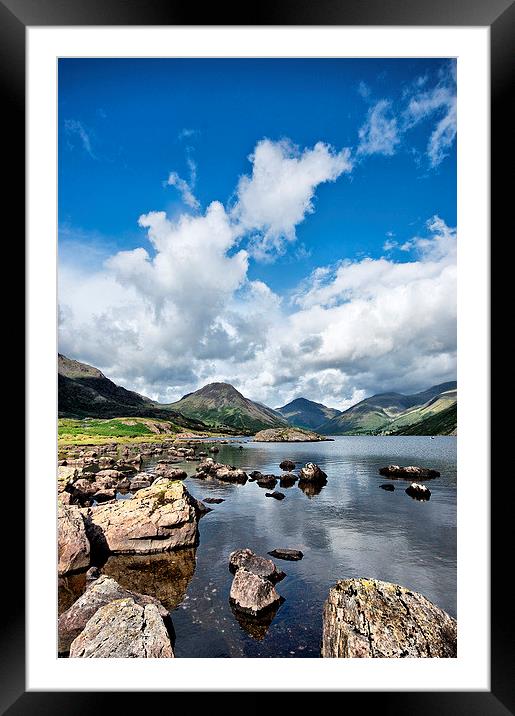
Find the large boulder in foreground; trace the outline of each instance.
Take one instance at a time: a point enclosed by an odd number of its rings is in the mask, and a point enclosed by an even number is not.
[[[78,507],[60,504],[58,508],[58,574],[61,576],[68,573],[87,568],[90,563],[90,544],[86,533],[84,519]]]
[[[125,589],[118,584],[114,579],[104,575],[89,583],[85,591],[59,618],[58,625],[58,650],[61,654],[69,651],[72,641],[82,632],[90,618],[102,607],[114,601],[122,599],[132,599],[141,606],[149,604],[154,604],[163,620],[169,620],[169,613],[157,599]]]
[[[325,485],[327,482],[327,476],[325,472],[323,472],[319,466],[315,464],[310,462],[305,465],[299,472],[299,481]]]
[[[155,604],[139,605],[131,598],[113,601],[98,609],[88,621],[80,634],[70,645],[70,658],[173,658],[174,656],[168,632]]]
[[[119,554],[153,554],[196,545],[198,540],[198,512],[196,502],[190,495],[181,481],[171,481],[161,478],[147,488],[139,490],[132,499],[97,506],[85,510],[85,520],[87,533],[93,546],[101,551]]]
[[[259,442],[315,442],[329,440],[327,438],[311,431],[288,427],[281,427],[279,428],[273,428],[260,431],[254,436],[253,440]]]
[[[415,466],[406,466],[390,465],[379,469],[379,474],[386,477],[407,479],[411,480],[418,479],[431,479],[441,476],[439,471],[423,467]]]
[[[340,581],[331,589],[323,611],[322,657],[365,658],[410,658],[457,657],[457,628],[456,621],[421,595],[397,584],[371,579],[348,579]]]

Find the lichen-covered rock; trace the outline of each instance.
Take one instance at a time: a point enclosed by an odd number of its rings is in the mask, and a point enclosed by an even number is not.
[[[441,476],[439,471],[423,467],[413,466],[407,466],[390,465],[379,469],[380,474],[387,477],[401,478],[413,480],[414,478],[425,479],[431,479]]]
[[[246,548],[234,551],[230,554],[229,561],[229,568],[232,573],[236,573],[238,569],[242,568],[251,573],[275,583],[287,576],[282,571],[278,569],[272,560],[257,555],[251,550]]]
[[[280,603],[281,598],[271,581],[248,571],[244,567],[237,570],[232,583],[230,593],[230,601],[234,607],[248,614],[256,616],[263,612],[276,606]]]
[[[371,579],[348,579],[339,581],[330,591],[323,612],[322,657],[364,658],[443,657],[457,657],[457,627],[454,619],[423,596],[397,584]]]
[[[117,600],[130,598],[140,605],[154,604],[157,608],[160,615],[164,620],[169,620],[169,613],[157,599],[125,589],[118,584],[115,580],[107,576],[100,576],[92,581],[86,580],[87,587],[84,593],[59,617],[58,626],[58,649],[60,654],[68,652],[72,641],[82,632],[90,618],[103,606]]]
[[[157,608],[154,604],[140,605],[130,598],[113,601],[99,608],[86,624],[82,632],[70,645],[70,658],[174,658],[169,635]]]
[[[302,482],[307,482],[321,484],[326,484],[327,480],[327,475],[321,469],[317,464],[309,462],[299,471],[299,480]]]
[[[113,503],[90,508],[85,511],[85,521],[87,533],[92,544],[99,550],[112,553],[139,554],[152,554],[196,545],[198,536],[198,516],[196,504],[182,483],[158,480],[149,487],[138,491],[131,500],[118,500]]]
[[[61,504],[58,508],[58,572],[59,576],[78,570],[87,568],[90,563],[90,544],[86,533],[84,520],[79,508],[72,505],[67,506]]]

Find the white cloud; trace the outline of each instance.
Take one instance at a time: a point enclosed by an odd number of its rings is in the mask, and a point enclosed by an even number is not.
[[[91,140],[89,130],[87,130],[83,123],[74,119],[66,119],[64,122],[65,133],[69,136],[77,136],[84,151],[92,158],[96,159],[95,153],[93,153]]]
[[[305,216],[314,211],[314,198],[316,187],[322,183],[335,181],[342,173],[351,171],[350,151],[346,148],[337,153],[330,145],[319,142],[311,149],[300,150],[288,140],[274,142],[264,138],[256,146],[253,153],[249,158],[252,163],[252,175],[240,177],[236,192],[236,202],[232,209],[231,214],[243,233],[252,234],[249,252],[257,259],[267,259],[284,252],[287,243],[296,240],[295,227],[304,220]]]
[[[188,206],[196,211],[200,210],[200,204],[193,192],[196,182],[196,164],[192,159],[188,157],[187,161],[190,171],[190,180],[189,182],[180,177],[178,173],[174,171],[170,173],[167,181],[167,185],[175,187],[180,194],[183,202]]]
[[[73,264],[73,251],[63,255],[59,276],[60,324],[60,351],[97,366],[116,382],[154,398],[169,402],[213,380],[228,380],[250,398],[276,407],[300,395],[343,409],[370,393],[392,389],[418,389],[454,377],[456,368],[456,232],[436,215],[427,222],[427,231],[404,243],[410,260],[399,263],[386,258],[344,262],[316,269],[298,288],[290,304],[282,300],[262,281],[248,279],[249,252],[241,248],[245,236],[254,234],[251,250],[265,256],[284,249],[284,243],[295,239],[295,228],[314,208],[314,191],[321,182],[332,181],[352,167],[347,150],[337,152],[323,143],[300,152],[287,142],[261,141],[252,155],[252,175],[240,178],[231,211],[214,200],[202,214],[183,214],[174,222],[162,211],[145,213],[138,221],[145,230],[149,245],[111,255],[100,269]]]
[[[400,142],[397,120],[393,115],[390,101],[382,99],[369,109],[365,123],[360,129],[358,133],[360,142],[356,153],[365,155],[378,154],[389,156],[393,155],[397,146]]]
[[[455,62],[451,62],[440,74],[439,82],[436,86],[423,92],[416,93],[411,97],[404,114],[406,130],[436,115],[439,119],[434,127],[427,144],[427,153],[431,167],[437,167],[447,155],[455,140],[457,124],[457,110]]]

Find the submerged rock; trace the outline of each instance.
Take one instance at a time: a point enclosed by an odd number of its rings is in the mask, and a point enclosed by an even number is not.
[[[388,484],[384,484],[380,485],[380,488],[386,491],[394,491],[395,489],[394,485],[389,483]]]
[[[78,507],[74,506],[59,505],[58,510],[58,575],[62,575],[89,567],[90,561],[90,543],[87,536],[83,516]]]
[[[209,504],[219,504],[224,502],[225,500],[222,498],[220,498],[208,497],[203,499],[203,502]]]
[[[87,534],[92,545],[100,551],[115,553],[140,554],[151,554],[196,545],[198,537],[198,507],[182,482],[174,481],[157,480],[152,486],[138,491],[132,498],[90,508],[85,511],[85,522]]]
[[[391,465],[379,469],[379,473],[384,476],[394,478],[400,478],[409,479],[418,478],[431,479],[441,476],[439,471],[423,467],[413,466],[406,466]]]
[[[169,635],[157,607],[153,604],[141,606],[132,599],[128,598],[115,601],[103,606],[90,618],[81,634],[72,643],[70,649],[70,658],[174,658]]]
[[[290,472],[295,469],[296,463],[290,460],[284,460],[279,464],[280,469],[286,471],[286,472]]]
[[[284,499],[285,497],[286,496],[282,493],[277,491],[275,491],[271,493],[265,493],[265,497],[270,497],[280,501]]]
[[[164,620],[169,620],[169,613],[157,599],[125,589],[118,584],[114,579],[104,575],[99,577],[93,581],[86,580],[87,589],[59,618],[58,625],[58,649],[61,654],[69,651],[72,641],[82,632],[90,618],[103,606],[117,600],[130,598],[140,605],[154,604],[157,608],[160,615]]]
[[[323,630],[321,656],[350,658],[457,657],[457,630],[456,621],[421,595],[399,585],[372,579],[348,579],[339,581],[330,591],[323,612]]]
[[[419,500],[425,501],[429,500],[431,495],[431,491],[424,485],[417,483],[411,483],[411,485],[406,488],[405,492],[413,498]]]
[[[277,548],[267,553],[274,557],[280,559],[291,561],[297,561],[302,559],[304,555],[302,551],[294,549],[286,548]]]

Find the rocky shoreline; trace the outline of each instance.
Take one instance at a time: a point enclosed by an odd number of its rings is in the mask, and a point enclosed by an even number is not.
[[[279,475],[251,472],[218,462],[207,454],[219,452],[216,444],[202,451],[194,441],[171,441],[166,445],[149,443],[130,448],[113,444],[69,449],[60,455],[58,474],[58,569],[60,580],[83,579],[80,597],[68,601],[59,619],[59,655],[74,658],[124,657],[151,658],[174,658],[175,633],[170,611],[181,601],[195,569],[195,549],[199,541],[199,520],[224,499],[195,500],[183,483],[188,474],[173,463],[199,462],[189,479],[235,483],[241,486],[253,481],[261,488],[273,490],[279,481],[281,488],[299,487],[309,498],[319,493],[327,483],[327,474],[312,461],[300,466],[288,459],[281,461]],[[419,594],[401,586],[376,580],[358,578],[336,582],[324,605],[321,656],[350,658],[447,657],[456,655],[456,621]],[[257,640],[262,639],[285,599],[278,584],[288,576],[270,558],[258,555],[248,548],[237,544],[227,559],[233,578],[228,599],[236,622]],[[165,603],[150,593],[152,566],[140,572],[137,560],[167,560],[166,556],[192,553],[180,591]],[[300,549],[276,547],[268,552],[275,559],[293,562],[305,557]],[[415,499],[428,500],[431,493],[423,484],[412,482],[405,491]],[[437,477],[427,468],[407,467],[403,473],[404,479]],[[128,559],[127,568],[110,575],[110,559]],[[378,470],[381,475],[398,478],[398,465]],[[145,458],[159,459],[153,473],[143,470]],[[276,491],[264,493],[282,502],[287,494]]]

